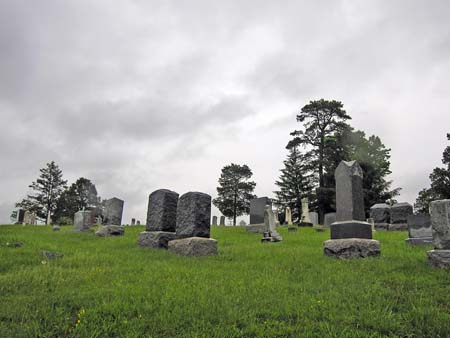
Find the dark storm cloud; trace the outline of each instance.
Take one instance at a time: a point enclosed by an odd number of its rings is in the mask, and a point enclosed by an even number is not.
[[[295,112],[309,100],[322,97],[342,100],[352,117],[355,127],[380,136],[392,150],[393,183],[404,188],[403,198],[412,202],[418,190],[427,184],[429,171],[439,163],[450,118],[445,108],[450,104],[447,91],[450,75],[450,31],[447,17],[450,7],[447,1],[222,1],[125,1],[112,3],[108,1],[7,1],[0,2],[0,99],[2,166],[0,170],[2,184],[0,221],[6,221],[12,204],[26,194],[28,185],[48,161],[57,160],[70,182],[81,176],[91,178],[104,198],[116,195],[126,200],[127,215],[144,217],[146,194],[161,186],[184,190],[203,190],[213,194],[218,174],[224,164],[237,161],[250,163],[258,181],[257,194],[272,194],[290,131],[300,128],[295,121]],[[422,146],[415,149],[414,160],[409,153],[411,134]],[[411,167],[404,167],[405,159],[411,160]],[[264,154],[272,154],[270,162]]]

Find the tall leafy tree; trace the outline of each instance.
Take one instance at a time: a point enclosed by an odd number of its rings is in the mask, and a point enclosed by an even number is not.
[[[302,206],[301,199],[305,197],[311,197],[315,181],[315,176],[311,170],[310,161],[305,154],[302,154],[296,146],[292,146],[289,150],[289,154],[284,162],[284,168],[280,170],[281,174],[279,178],[275,183],[279,188],[279,190],[274,192],[276,197],[276,204],[290,207],[292,211],[292,215],[294,223],[298,223],[301,221],[302,211]]]
[[[213,203],[221,212],[225,216],[233,219],[233,225],[236,225],[236,217],[249,213],[249,209],[250,199],[257,197],[253,193],[256,183],[252,181],[249,181],[253,174],[250,168],[246,165],[240,165],[232,163],[222,168],[221,175],[219,179],[219,185],[217,188],[218,197],[213,200]]]
[[[447,146],[443,153],[442,163],[446,166],[443,168],[437,167],[433,169],[433,170],[429,177],[431,182],[430,188],[424,189],[420,192],[415,204],[416,209],[421,212],[428,213],[430,204],[433,200],[444,199],[450,199],[450,146]],[[447,138],[450,142],[450,132],[447,136]]]
[[[61,217],[67,217],[72,218],[76,212],[85,208],[93,208],[98,206],[99,202],[95,185],[88,179],[81,177],[62,193],[57,203],[57,207],[55,213],[55,219],[59,219]]]
[[[46,167],[40,169],[40,175],[29,187],[34,193],[27,196],[28,197],[16,204],[16,206],[25,208],[31,211],[36,212],[38,216],[46,219],[46,224],[51,224],[51,217],[56,208],[58,199],[59,199],[66,186],[67,181],[62,178],[62,171],[54,161],[46,164]]]
[[[325,188],[325,182],[324,171],[326,146],[327,138],[347,127],[346,121],[351,119],[344,109],[342,103],[334,100],[330,101],[322,99],[321,100],[313,101],[303,107],[297,117],[297,121],[303,124],[303,129],[294,131],[291,134],[294,138],[289,142],[288,147],[297,146],[303,146],[307,151],[308,156],[311,160],[311,164],[317,173],[319,182],[318,193],[319,197],[321,194],[320,189]],[[323,220],[324,208],[324,204],[319,202],[319,216],[321,221]]]

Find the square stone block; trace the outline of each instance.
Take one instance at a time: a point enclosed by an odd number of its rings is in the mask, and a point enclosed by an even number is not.
[[[217,255],[218,253],[217,241],[213,239],[209,238],[197,237],[189,237],[187,238],[173,240],[168,243],[168,250],[176,254],[186,256],[202,256]]]
[[[359,238],[372,239],[372,231],[370,223],[359,221],[344,221],[342,222],[336,222],[330,225],[331,231],[331,239]]]
[[[355,238],[351,238],[347,239],[328,240],[324,242],[324,255],[334,257],[340,259],[359,258],[363,258],[373,256],[379,256],[381,252],[380,247],[380,242],[376,240],[369,239]]]

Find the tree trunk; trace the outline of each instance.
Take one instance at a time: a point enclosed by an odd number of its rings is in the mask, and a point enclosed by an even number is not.
[[[234,197],[234,203],[233,208],[234,206],[233,217],[233,226],[236,226],[236,221],[237,205],[237,195],[235,192]]]

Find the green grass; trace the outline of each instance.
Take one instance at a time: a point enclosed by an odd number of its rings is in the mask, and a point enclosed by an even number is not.
[[[429,267],[426,261],[426,247],[412,247],[405,244],[406,233],[377,232],[374,238],[381,241],[382,257],[342,261],[323,256],[322,244],[330,235],[303,228],[295,233],[288,233],[284,227],[280,231],[285,240],[281,243],[261,244],[259,234],[247,234],[244,228],[212,228],[212,237],[219,241],[219,255],[215,257],[180,257],[165,251],[143,248],[136,246],[137,236],[144,227],[128,227],[124,237],[99,238],[87,233],[74,233],[71,227],[65,227],[59,232],[54,232],[48,227],[1,226],[0,231],[0,337],[256,337],[450,337],[450,272]],[[64,254],[62,258],[47,261],[39,255],[43,249]],[[18,248],[7,247],[6,242],[23,241],[25,246]]]

